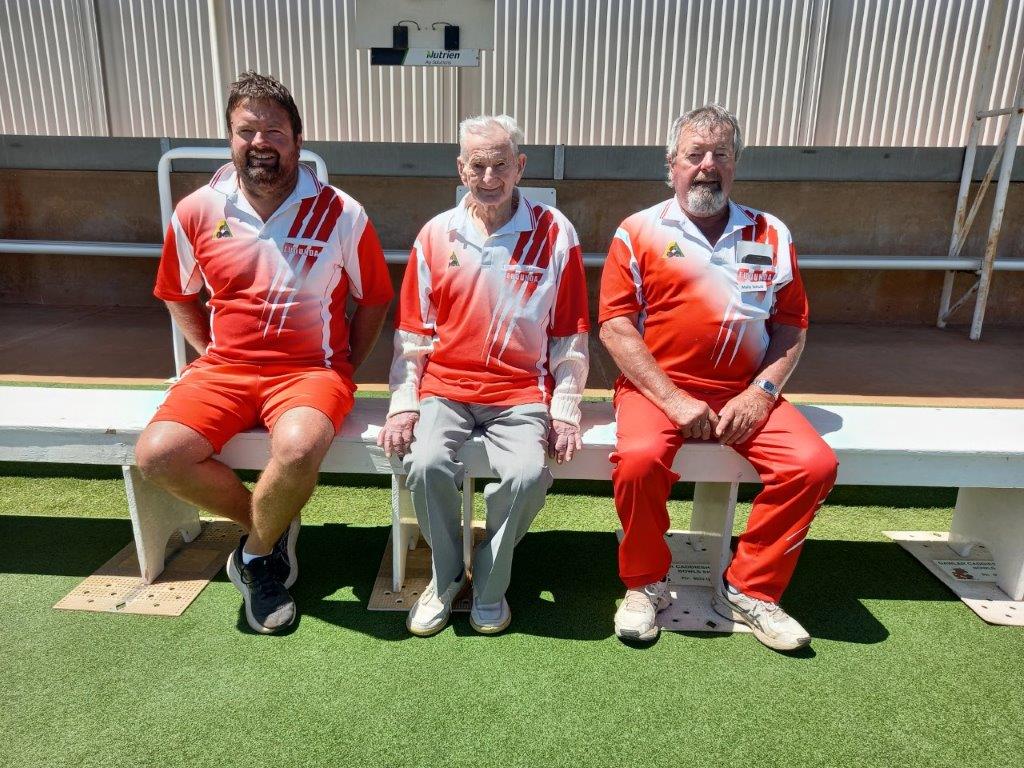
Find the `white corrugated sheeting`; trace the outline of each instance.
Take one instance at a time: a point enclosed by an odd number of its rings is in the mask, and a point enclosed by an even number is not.
[[[224,135],[216,107],[221,87],[216,84],[207,3],[172,0],[101,0],[97,5],[103,58],[107,80],[107,95],[110,108],[110,134],[117,136],[140,136],[201,137]]]
[[[226,82],[245,69],[273,73],[288,84],[303,112],[304,130],[307,139],[370,141],[451,142],[458,119],[456,73],[450,69],[418,67],[370,67],[368,52],[347,44],[355,14],[355,3],[318,0],[231,0],[223,4],[217,23],[222,36],[220,44]],[[286,45],[287,40],[297,41],[295,45]]]
[[[705,101],[718,100],[739,113],[749,145],[960,146],[966,142],[985,17],[995,0],[619,0],[496,0],[495,50],[484,52],[479,69],[369,67],[368,52],[348,45],[356,0],[5,0],[0,3],[1,97],[9,108],[0,111],[0,133],[197,137],[221,137],[223,93],[234,75],[247,67],[277,75],[291,88],[303,112],[307,140],[453,142],[459,117],[484,111],[513,113],[525,127],[528,142],[552,144],[660,144],[671,117]],[[991,106],[1008,106],[1024,62],[1024,0],[1007,0]],[[1003,120],[987,125],[983,143],[994,143]]]
[[[724,3],[586,0],[547,2],[538,0],[510,0],[499,5],[496,53],[483,57],[480,98],[487,111],[506,111],[522,119],[530,142],[553,144],[661,144],[671,119],[691,107],[715,100],[733,109],[747,127],[748,144],[810,144],[808,114],[814,113],[822,39],[818,26],[829,5],[823,0],[752,1]]]
[[[993,3],[973,0],[852,0],[843,3],[833,2],[826,46],[828,54],[822,80],[822,102],[813,143],[820,145],[859,146],[961,146],[966,144],[980,60],[979,55],[985,17]],[[1006,3],[1004,28],[1001,33],[991,106],[1010,106],[1014,97],[1024,58],[1024,3],[1014,0]],[[994,144],[1005,128],[1005,118],[987,121],[981,143]]]
[[[96,23],[92,0],[2,0],[0,6],[0,132],[14,134],[86,135],[107,135],[108,130]]]

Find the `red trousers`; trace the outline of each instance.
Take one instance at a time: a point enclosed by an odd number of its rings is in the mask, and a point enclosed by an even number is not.
[[[801,548],[815,514],[834,484],[838,462],[833,452],[796,408],[780,397],[762,428],[744,443],[731,446],[756,468],[764,488],[755,498],[749,519],[725,578],[746,595],[777,603],[793,575]],[[673,483],[680,478],[670,467],[685,439],[666,415],[639,392],[621,388],[615,395],[617,446],[611,457],[615,503],[624,533],[619,550],[619,575],[629,589],[663,579],[670,568],[671,554],[664,537],[670,525],[666,504]],[[731,396],[700,396],[718,413]]]

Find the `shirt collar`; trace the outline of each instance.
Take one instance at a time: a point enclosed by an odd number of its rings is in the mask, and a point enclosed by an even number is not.
[[[703,239],[703,235],[693,222],[686,216],[677,199],[674,195],[664,207],[660,216],[662,222],[675,224],[684,230],[689,235]],[[722,239],[745,227],[755,224],[755,220],[747,211],[736,204],[731,199],[728,200],[729,218],[723,231]]]
[[[504,225],[491,235],[491,237],[505,234],[532,231],[537,224],[532,205],[519,190],[519,204],[511,219]],[[468,209],[469,194],[467,193],[455,208],[451,212],[447,225],[448,232],[477,231],[470,220]]]
[[[237,172],[233,163],[227,163],[216,172],[211,180],[210,185],[213,189],[223,194],[236,205],[255,214],[247,199],[240,192]],[[314,197],[323,189],[324,185],[305,164],[300,163],[297,183],[291,193],[279,207],[274,215],[296,204],[305,198]]]

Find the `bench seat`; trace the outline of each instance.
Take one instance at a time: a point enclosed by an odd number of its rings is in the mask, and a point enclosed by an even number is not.
[[[800,409],[837,454],[840,462],[837,484],[956,487],[960,490],[950,532],[950,545],[965,557],[976,543],[986,544],[996,560],[999,586],[1014,600],[1024,599],[1024,410],[857,405],[843,406],[800,405]],[[34,387],[2,387],[0,397],[0,461],[101,464],[122,466],[143,577],[150,582],[162,571],[166,540],[176,528],[189,540],[199,532],[197,511],[146,482],[134,464],[134,443],[165,394],[157,390],[77,389]],[[418,536],[398,459],[386,459],[374,442],[387,413],[386,398],[359,398],[324,461],[322,472],[393,475],[394,576],[397,590],[404,576],[404,555]],[[754,468],[731,449],[715,443],[689,442],[679,452],[674,467],[684,480],[697,482],[692,530],[705,532],[722,567],[729,560],[728,541],[738,482],[758,482]],[[608,455],[614,446],[614,418],[610,402],[592,402],[583,404],[583,450],[571,463],[551,466],[556,479],[610,479]],[[263,469],[269,456],[269,440],[265,430],[251,430],[233,438],[218,458],[236,469]],[[474,439],[459,454],[466,467],[466,491],[472,491],[475,479],[492,476],[481,442]],[[464,512],[468,521],[472,513],[471,494],[467,492]]]

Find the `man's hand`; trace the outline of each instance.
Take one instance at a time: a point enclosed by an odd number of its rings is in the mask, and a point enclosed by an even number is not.
[[[720,413],[715,435],[720,442],[726,445],[731,445],[745,442],[765,423],[774,405],[774,400],[766,393],[755,387],[748,387],[725,404]]]
[[[552,419],[550,423],[548,438],[549,455],[556,460],[558,464],[571,461],[575,453],[583,449],[579,426],[563,421]]]
[[[703,401],[692,397],[678,389],[664,401],[663,410],[668,417],[679,429],[684,438],[709,440],[719,422],[719,416]]]
[[[384,449],[385,456],[391,459],[392,453],[396,453],[399,458],[403,457],[408,451],[413,441],[414,426],[419,417],[419,413],[414,411],[408,411],[394,414],[388,417],[377,438],[377,444]]]

